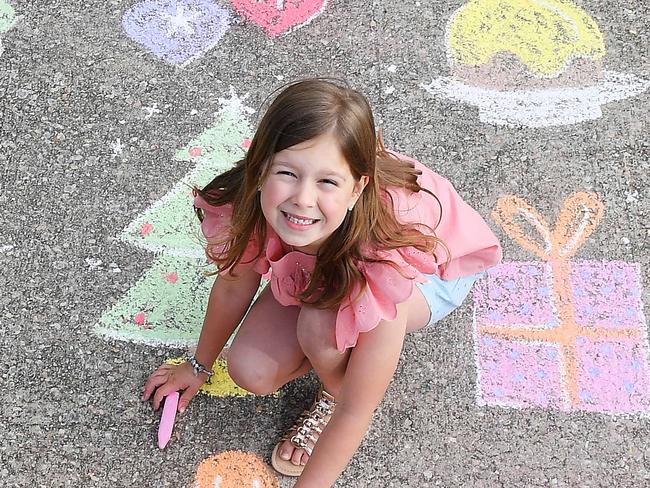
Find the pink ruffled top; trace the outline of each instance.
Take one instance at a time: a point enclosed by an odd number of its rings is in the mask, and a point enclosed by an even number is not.
[[[501,258],[501,249],[497,239],[480,215],[462,200],[449,181],[413,159],[398,154],[401,159],[413,161],[422,174],[418,179],[420,185],[436,195],[442,207],[441,219],[439,202],[425,191],[415,194],[401,188],[389,188],[398,220],[405,223],[424,224],[435,230],[435,235],[442,240],[450,251],[451,260],[439,245],[435,256],[420,251],[413,247],[406,247],[388,251],[375,251],[376,255],[397,264],[402,273],[387,264],[362,262],[357,264],[367,281],[367,286],[359,299],[353,305],[349,296],[341,303],[336,320],[336,341],[339,352],[355,346],[360,333],[373,329],[382,320],[394,320],[397,315],[396,305],[407,300],[413,292],[414,282],[426,282],[425,274],[436,274],[445,281],[481,272],[499,263]],[[252,239],[242,259],[270,281],[271,290],[278,302],[285,306],[301,304],[294,298],[309,282],[316,260],[316,256],[290,250],[281,240],[269,224],[264,249],[256,260],[257,246]],[[215,246],[215,238],[221,235],[229,225],[232,213],[232,204],[213,207],[197,196],[193,205],[205,211],[201,229],[208,242],[208,247]],[[357,284],[351,296],[358,296],[360,290]],[[212,247],[210,251],[218,253],[222,249]],[[422,227],[421,232],[431,233]]]

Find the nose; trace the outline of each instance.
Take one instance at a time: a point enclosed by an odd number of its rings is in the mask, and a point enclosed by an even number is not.
[[[292,203],[300,208],[310,208],[315,206],[316,200],[316,188],[307,181],[303,180],[304,181],[298,181],[296,185]]]

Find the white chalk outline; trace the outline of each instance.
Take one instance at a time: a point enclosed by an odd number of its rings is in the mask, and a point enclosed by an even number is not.
[[[324,0],[319,10],[310,17],[307,20],[300,24],[293,26],[286,31],[278,35],[278,37],[286,35],[309,24],[316,18],[322,14],[328,4],[329,0]]]
[[[602,117],[602,105],[621,100],[640,94],[650,88],[650,82],[631,74],[605,70],[601,81],[593,85],[571,88],[551,88],[532,90],[521,90],[503,91],[470,85],[451,77],[438,77],[429,84],[419,84],[423,89],[431,95],[444,97],[478,107],[480,120],[484,123],[514,127],[521,126],[535,128],[570,125]]]
[[[4,31],[0,31],[0,36],[4,34],[8,32],[16,26],[20,18],[21,20],[23,16],[24,15],[17,15],[14,8],[12,6],[9,2],[2,2],[7,4],[13,10],[14,16],[11,22]],[[0,37],[0,58],[4,52],[4,48],[2,42],[2,38]]]

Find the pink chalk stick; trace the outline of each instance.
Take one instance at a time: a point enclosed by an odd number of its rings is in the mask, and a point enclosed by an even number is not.
[[[171,437],[176,415],[179,398],[179,392],[173,392],[166,396],[158,432],[158,446],[161,450],[165,448]]]

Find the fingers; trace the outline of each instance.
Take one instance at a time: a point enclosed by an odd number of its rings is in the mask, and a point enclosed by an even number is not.
[[[157,375],[152,375],[148,380],[145,385],[142,396],[142,401],[147,401],[150,397],[154,390],[155,390],[162,385],[166,383],[168,378],[166,374],[165,376],[160,375],[156,376]]]
[[[171,365],[163,365],[157,369],[154,373],[152,373],[150,377],[164,376],[168,375],[171,370]]]
[[[154,394],[152,404],[153,410],[157,411],[161,404],[164,398],[169,394],[180,389],[179,387],[171,382],[166,382],[165,384],[157,388]]]
[[[169,379],[169,374],[174,367],[174,365],[167,364],[165,363],[155,370],[150,376],[145,384],[142,395],[142,401],[147,401],[150,397],[154,390],[165,383]]]
[[[178,412],[183,413],[187,407],[192,398],[193,398],[200,388],[202,384],[197,384],[199,385],[194,385],[190,386],[184,390],[179,400],[178,407]]]
[[[174,365],[164,364],[157,369],[148,379],[144,387],[142,396],[142,400],[146,401],[152,397],[152,407],[154,411],[158,410],[164,398],[170,393],[176,391],[183,391],[182,395],[179,400],[178,409],[179,412],[184,412],[190,402],[205,381],[204,375],[194,376],[191,367],[187,366],[187,362],[180,365]]]

